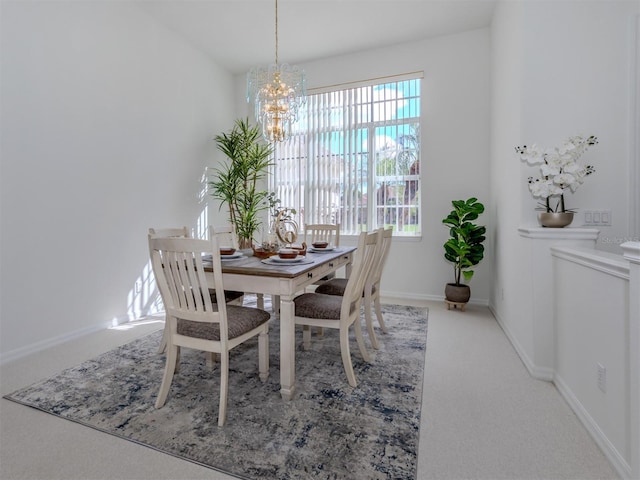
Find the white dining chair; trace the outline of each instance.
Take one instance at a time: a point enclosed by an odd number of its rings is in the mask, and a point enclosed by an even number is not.
[[[320,241],[328,242],[329,245],[335,247],[339,247],[340,243],[340,223],[334,224],[306,224],[304,227],[304,241],[309,249],[312,245],[312,243]],[[320,285],[327,281],[336,277],[335,272],[320,278],[314,282],[314,285]],[[319,333],[322,334],[322,329],[319,329]]]
[[[239,249],[239,241],[234,227],[230,225],[223,226],[209,226],[209,237],[215,236],[217,238],[219,247],[231,247],[235,249]],[[242,305],[244,300],[244,296],[245,292],[233,291],[225,291],[225,298],[227,299],[227,303]]]
[[[365,283],[363,294],[363,302],[367,329],[369,338],[374,349],[379,349],[379,344],[374,330],[372,309],[375,309],[376,318],[383,333],[389,333],[382,314],[380,299],[380,285],[383,271],[387,260],[391,245],[393,229],[391,227],[383,230],[382,241],[377,252],[375,263]],[[317,287],[316,292],[332,295],[343,295],[347,284],[347,279],[341,278],[334,278]]]
[[[148,234],[157,237],[172,237],[191,238],[191,232],[189,228],[185,226],[181,227],[154,228],[148,228]]]
[[[304,240],[309,247],[313,242],[320,241],[325,241],[337,248],[340,244],[340,224],[306,224],[304,227]]]
[[[224,225],[214,226],[209,226],[209,231],[210,235],[214,235],[218,238],[219,246],[229,246],[236,249],[239,249],[239,243],[237,235],[235,229],[232,225]]]
[[[220,226],[209,226],[209,232],[210,236],[215,235],[218,239],[220,245],[226,245],[238,249],[239,241],[233,225],[222,225]],[[255,292],[258,308],[264,309],[264,295],[259,292]],[[274,312],[276,312],[278,303],[276,299],[272,296],[272,308]],[[255,293],[253,292],[244,292],[247,293]]]
[[[258,336],[258,353],[259,377],[264,383],[269,375],[268,341],[269,313],[260,309],[227,304],[219,292],[224,292],[224,287],[218,240],[215,236],[208,240],[184,238],[150,238],[149,242],[153,272],[164,302],[168,320],[167,357],[163,378],[155,405],[159,409],[165,404],[176,369],[180,348],[184,347],[218,354],[220,358],[220,393],[218,425],[223,427],[226,417],[228,396],[229,352],[238,345],[254,337]],[[202,256],[211,253],[211,266],[212,272],[206,272]],[[212,288],[215,292],[216,303],[209,293]]]
[[[360,322],[360,312],[363,296],[364,285],[370,270],[374,264],[377,247],[382,242],[382,230],[370,233],[362,232],[359,237],[355,260],[343,295],[339,296],[312,292],[302,294],[294,299],[295,309],[295,325],[303,325],[303,347],[309,350],[311,343],[310,327],[316,327],[338,329],[339,333],[342,362],[349,384],[353,387],[357,386],[351,358],[349,342],[350,327],[354,324],[355,336],[360,352],[365,361],[370,362],[370,357],[365,347]]]
[[[148,231],[148,239],[155,238],[192,238],[190,229],[185,226],[183,227],[149,228]],[[228,303],[242,304],[244,295],[244,293],[235,291],[225,290],[225,301]],[[166,337],[167,333],[166,329],[167,323],[165,318],[165,330],[162,337],[158,352],[161,353],[165,352],[167,341]],[[212,289],[210,293],[213,299],[215,297],[215,293]]]

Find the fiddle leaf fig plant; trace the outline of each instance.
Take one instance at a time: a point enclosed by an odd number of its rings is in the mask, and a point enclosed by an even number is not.
[[[218,178],[209,182],[211,195],[221,201],[221,206],[227,203],[229,211],[229,220],[234,227],[239,240],[240,248],[251,248],[254,234],[259,228],[261,224],[260,212],[268,208],[268,192],[259,188],[268,171],[271,156],[273,152],[273,145],[261,142],[261,132],[258,126],[251,126],[248,119],[238,119],[230,132],[217,135],[215,139],[218,149],[230,160],[215,172]]]
[[[445,259],[452,263],[454,268],[454,284],[458,286],[463,285],[461,278],[463,277],[466,282],[470,281],[475,272],[470,268],[476,265],[483,259],[484,253],[483,243],[485,239],[486,227],[477,225],[473,223],[484,211],[484,205],[474,197],[465,200],[452,200],[453,210],[441,222],[449,227],[450,237],[444,245],[445,251],[444,255]]]

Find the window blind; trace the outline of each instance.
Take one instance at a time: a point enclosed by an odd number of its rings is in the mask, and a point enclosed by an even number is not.
[[[420,87],[422,74],[418,72],[397,77],[348,85],[337,86],[335,90],[325,88],[309,95],[301,111],[291,137],[275,146],[270,188],[280,200],[280,206],[297,209],[299,224],[322,223],[341,223],[341,234],[354,234],[384,226],[393,226],[395,235],[415,236],[421,234],[420,192]]]

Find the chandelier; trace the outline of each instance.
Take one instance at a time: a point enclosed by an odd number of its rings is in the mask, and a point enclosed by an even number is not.
[[[247,101],[249,102],[253,99],[255,103],[255,118],[261,124],[264,138],[269,142],[281,142],[291,135],[292,127],[296,120],[299,108],[305,101],[305,71],[297,67],[278,63],[278,1],[275,0],[275,63],[266,67],[255,67],[249,73],[247,79]]]

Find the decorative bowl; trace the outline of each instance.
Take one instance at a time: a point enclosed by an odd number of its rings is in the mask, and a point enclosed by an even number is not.
[[[329,246],[329,242],[323,241],[312,242],[312,246],[317,249],[323,249],[328,247]]]
[[[275,255],[278,253],[274,250],[265,249],[262,247],[258,246],[254,246],[252,247],[254,256],[261,259],[265,259]]]
[[[232,247],[221,246],[219,249],[221,255],[233,255],[236,251],[236,249]]]
[[[574,216],[574,212],[539,212],[538,215],[538,220],[541,226],[545,227],[556,228],[562,228],[569,225],[573,220]]]
[[[280,249],[278,252],[278,256],[283,259],[295,259],[298,255],[298,250],[292,249]]]

